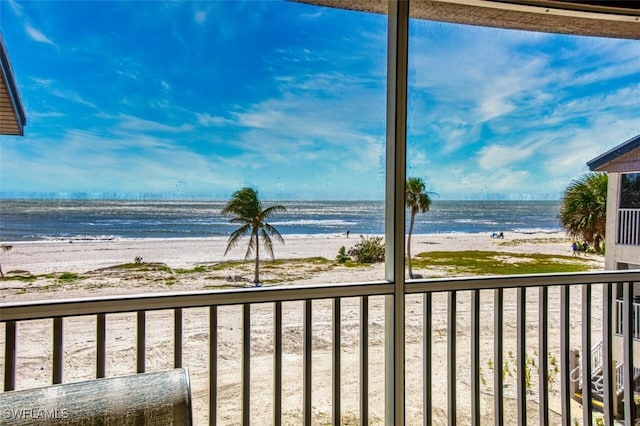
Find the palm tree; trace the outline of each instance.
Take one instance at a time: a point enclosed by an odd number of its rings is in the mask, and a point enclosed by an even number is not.
[[[261,236],[263,243],[268,254],[273,258],[273,246],[272,237],[284,244],[284,239],[277,230],[265,221],[274,213],[287,210],[283,205],[276,205],[263,209],[262,204],[259,199],[257,191],[251,188],[245,187],[235,192],[229,201],[222,210],[223,214],[235,215],[230,222],[241,224],[240,228],[233,231],[228,240],[225,255],[238,243],[241,237],[250,234],[250,238],[247,251],[245,256],[245,260],[249,258],[255,249],[255,265],[254,284],[259,287],[259,236]]]
[[[432,201],[429,195],[425,190],[425,182],[420,178],[411,177],[406,180],[405,199],[406,208],[410,209],[410,225],[408,234],[407,251],[409,274],[409,278],[414,278],[411,262],[411,237],[413,230],[415,218],[416,214],[420,211],[424,213],[428,211],[431,205]]]
[[[559,213],[559,218],[564,229],[572,236],[593,245],[596,252],[601,252],[600,242],[605,238],[606,221],[607,188],[608,176],[604,173],[591,172],[583,175],[569,184],[564,193]]]

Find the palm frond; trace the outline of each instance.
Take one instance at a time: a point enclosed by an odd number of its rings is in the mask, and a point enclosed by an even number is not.
[[[252,218],[242,217],[235,217],[228,220],[232,223],[240,223],[251,224],[252,222]]]
[[[276,238],[279,242],[283,244],[285,243],[284,239],[277,229],[272,226],[272,225],[264,223],[264,228],[269,235]]]
[[[241,237],[245,236],[251,229],[248,224],[239,228],[232,232],[228,240],[226,249],[224,255],[226,256],[231,249],[236,246],[239,241]]]
[[[424,182],[421,178],[411,177],[407,179],[405,190],[405,204],[407,208],[411,210],[412,214],[417,214],[420,210],[423,214],[428,211],[432,203],[429,193],[425,191],[426,186]]]
[[[261,216],[263,220],[265,220],[269,218],[273,213],[286,211],[285,207],[281,205],[275,205],[267,208],[263,210]]]
[[[239,190],[234,193],[229,201],[222,210],[222,214],[231,214],[242,217],[254,217],[262,210],[262,206],[258,198],[257,191],[251,188],[246,187]]]
[[[256,229],[252,229],[251,235],[250,236],[248,245],[247,250],[245,254],[245,260],[249,259],[253,253],[256,247],[256,244],[259,244],[257,231]]]
[[[596,242],[604,238],[606,227],[606,211],[607,175],[603,173],[587,173],[569,184],[565,190],[558,216],[563,227],[571,237],[579,238],[588,243]]]
[[[273,247],[273,243],[269,235],[263,227],[260,231],[265,249],[270,258],[274,259]]]
[[[277,212],[286,211],[285,207],[281,205],[277,205],[271,206],[263,210],[262,205],[255,190],[251,188],[244,188],[234,193],[229,201],[222,210],[223,214],[233,215],[229,222],[243,225],[230,235],[225,253],[225,255],[238,243],[241,237],[249,233],[250,235],[245,256],[245,260],[249,259],[255,251],[256,255],[256,283],[258,279],[258,259],[260,239],[261,236],[267,253],[272,258],[274,257],[272,236],[273,237],[284,244],[284,239],[277,230],[265,221],[272,215]]]

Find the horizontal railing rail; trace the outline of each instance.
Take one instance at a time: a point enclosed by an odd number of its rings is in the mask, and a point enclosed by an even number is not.
[[[377,296],[393,294],[393,284],[382,281],[376,282],[284,287],[252,287],[244,289],[230,289],[211,291],[168,292],[164,293],[78,298],[72,299],[0,303],[0,322],[87,315],[184,308],[281,302],[314,299],[325,299],[339,297]]]
[[[434,293],[438,292],[459,291],[529,288],[568,285],[580,285],[632,281],[639,281],[640,275],[640,270],[627,270],[623,271],[607,271],[572,273],[538,274],[478,277],[466,277],[407,280],[406,293],[411,294],[430,292]]]
[[[211,291],[193,291],[78,298],[54,300],[7,302],[0,304],[0,322],[29,320],[34,319],[140,311],[259,303],[343,297],[378,296],[393,294],[393,284],[385,281],[377,282],[277,287],[252,287],[244,289],[230,289]],[[487,290],[581,284],[596,284],[606,282],[618,282],[639,280],[640,271],[602,271],[595,272],[479,277],[464,277],[433,279],[407,280],[405,294],[432,293],[454,291]]]
[[[388,327],[371,327],[390,320],[386,311],[396,286],[388,282],[239,289],[215,291],[188,292],[0,303],[0,322],[5,323],[4,344],[4,391],[15,389],[21,373],[18,329],[34,320],[52,320],[51,382],[62,383],[65,373],[65,348],[66,324],[76,317],[95,317],[95,335],[82,337],[95,344],[95,377],[106,377],[108,362],[107,320],[118,314],[134,314],[133,356],[137,373],[148,371],[147,360],[156,353],[149,335],[156,327],[152,318],[154,310],[172,312],[173,366],[182,368],[187,359],[206,351],[207,361],[196,364],[205,370],[207,387],[195,392],[198,403],[195,423],[226,424],[220,406],[229,403],[229,392],[219,393],[219,386],[240,386],[240,424],[254,421],[252,381],[260,358],[252,349],[259,341],[271,341],[272,366],[269,372],[272,385],[271,424],[283,424],[283,388],[300,385],[301,424],[311,424],[316,408],[312,395],[329,396],[331,422],[338,425],[355,398],[361,425],[380,413],[379,394],[389,390],[375,388],[372,370],[380,366],[380,355],[397,345],[410,346],[414,354],[416,342],[420,341],[420,355],[404,359],[407,371],[421,370],[422,375],[409,374],[405,386],[421,388],[421,402],[412,395],[403,408],[412,425],[418,417],[427,425],[438,415],[446,417],[450,423],[478,424],[492,418],[497,425],[514,422],[522,425],[537,419],[539,424],[552,424],[551,416],[559,417],[563,425],[571,425],[580,417],[582,424],[591,424],[594,415],[593,386],[602,391],[602,409],[608,425],[615,416],[624,418],[627,425],[635,419],[634,388],[626,386],[622,396],[617,395],[616,383],[634,383],[636,379],[631,341],[634,333],[633,286],[640,281],[640,271],[606,271],[602,272],[411,280],[404,287],[405,303],[413,307],[405,311],[405,323],[409,331],[404,341],[396,341]],[[222,334],[221,308],[238,306],[237,322],[229,328],[240,328],[239,380],[229,382],[223,366],[236,359]],[[299,329],[301,380],[292,383],[285,378],[292,372],[285,365],[284,340]],[[581,352],[581,413],[571,412],[572,389],[570,352],[573,346]],[[621,369],[613,369],[612,335],[614,318],[621,321],[625,346]],[[194,349],[192,340],[185,339],[188,314],[198,310],[197,326],[208,336],[208,345]],[[314,367],[316,357],[326,353],[331,359],[329,388],[320,387]],[[342,337],[355,321],[358,325],[358,348],[355,364]],[[254,322],[258,311],[270,308],[271,330],[265,338]],[[354,370],[359,374],[358,391],[353,395],[343,390],[342,376]],[[593,380],[594,360],[590,348],[601,345],[602,376]],[[291,302],[302,308],[299,323],[287,318],[285,304]],[[329,319],[318,321],[316,305],[331,304]],[[621,307],[613,298],[613,286],[621,282],[624,293]],[[625,413],[617,413],[618,398],[622,398]],[[327,332],[328,345],[316,346]],[[516,377],[513,386],[504,386],[511,376]],[[440,388],[435,378],[444,378],[444,389]],[[561,389],[550,390],[557,381]],[[615,305],[620,315],[613,315]],[[558,414],[551,407],[560,406]],[[551,403],[557,394],[558,404]],[[386,312],[380,320],[379,310]],[[537,406],[537,417],[531,412]]]

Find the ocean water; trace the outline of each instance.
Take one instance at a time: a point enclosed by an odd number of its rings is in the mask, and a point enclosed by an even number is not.
[[[229,222],[229,217],[220,214],[225,201],[147,201],[97,200],[11,200],[0,200],[0,241],[71,240],[106,240],[136,238],[200,238],[229,235],[237,226]],[[553,232],[561,230],[557,217],[560,201],[434,201],[429,212],[417,214],[414,234],[432,233]],[[288,211],[275,214],[269,221],[282,235],[301,234],[335,234],[348,232],[352,234],[384,234],[384,206],[382,201],[279,201],[263,203],[265,207],[277,203],[285,206]]]

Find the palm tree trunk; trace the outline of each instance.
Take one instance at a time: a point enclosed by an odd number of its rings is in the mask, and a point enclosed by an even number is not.
[[[259,276],[259,237],[257,231],[254,234],[256,243],[255,248],[256,252],[255,261],[255,266],[254,283],[257,287],[260,283]]]
[[[411,213],[410,226],[408,234],[407,247],[407,255],[409,274],[409,278],[413,278],[412,266],[411,261],[411,237],[414,225],[415,215],[416,215],[416,211],[412,209]]]

